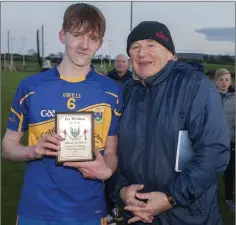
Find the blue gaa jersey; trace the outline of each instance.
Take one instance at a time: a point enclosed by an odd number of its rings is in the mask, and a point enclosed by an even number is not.
[[[15,94],[8,122],[8,128],[14,131],[21,132],[29,131],[28,142],[29,146],[36,145],[38,141],[43,135],[55,132],[55,112],[94,111],[95,135],[95,145],[103,152],[107,137],[117,135],[117,128],[122,106],[122,91],[118,85],[110,79],[104,76],[99,74],[92,68],[88,74],[82,78],[70,80],[60,75],[56,67],[50,70],[28,77],[21,82]],[[34,218],[45,219],[56,221],[83,221],[102,218],[107,215],[104,191],[104,183],[101,181],[84,178],[80,172],[76,169],[56,165],[56,157],[44,157],[44,159],[27,162],[22,190],[18,210],[18,215]]]

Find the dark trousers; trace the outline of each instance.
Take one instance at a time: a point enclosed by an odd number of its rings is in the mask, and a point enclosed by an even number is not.
[[[109,179],[105,181],[105,195],[107,203],[108,208],[108,212],[111,213],[112,209],[116,207],[115,201],[116,202],[115,190],[116,180],[117,176],[115,172],[112,177]]]
[[[230,156],[230,160],[228,165],[224,173],[224,177],[225,191],[225,196],[226,200],[233,200],[233,193],[235,190],[234,183],[235,185],[235,143],[232,143],[231,146]]]

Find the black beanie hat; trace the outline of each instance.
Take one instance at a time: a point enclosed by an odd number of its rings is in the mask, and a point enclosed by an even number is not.
[[[140,23],[131,31],[131,32],[128,37],[127,42],[127,53],[130,57],[129,52],[130,46],[133,42],[141,40],[149,39],[154,40],[158,42],[174,54],[175,54],[175,49],[170,32],[167,27],[163,24],[156,21],[145,21]]]

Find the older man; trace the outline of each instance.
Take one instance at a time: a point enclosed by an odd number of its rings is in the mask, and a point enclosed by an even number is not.
[[[114,69],[107,74],[108,77],[116,81],[117,83],[122,84],[123,84],[131,78],[132,78],[132,72],[128,70],[129,68],[129,64],[128,57],[126,55],[120,54],[117,56],[116,56],[114,65]]]
[[[119,138],[120,166],[117,185],[117,192],[118,200],[125,205],[125,219],[129,223],[136,222],[136,224],[151,223],[157,225],[220,225],[222,221],[219,212],[217,200],[218,178],[225,169],[229,160],[229,134],[226,119],[223,112],[220,97],[214,84],[205,76],[201,70],[186,63],[172,60],[175,49],[169,30],[164,24],[153,21],[148,21],[141,23],[131,31],[127,41],[127,52],[130,56],[131,62],[135,73],[140,80],[130,80],[124,88],[124,107],[119,129]]]

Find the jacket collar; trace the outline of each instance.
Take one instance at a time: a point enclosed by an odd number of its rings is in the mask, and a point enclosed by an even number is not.
[[[156,74],[155,75],[144,80],[143,81],[145,86],[149,88],[153,86],[155,86],[169,77],[171,73],[171,69],[173,68],[175,61],[172,61],[172,60],[168,62],[165,67],[164,67]]]
[[[223,98],[226,97],[230,97],[235,95],[235,93],[234,92],[230,92],[224,93],[219,92],[220,94]]]
[[[110,76],[116,79],[117,80],[121,80],[129,78],[131,78],[131,73],[128,69],[125,74],[125,76],[124,74],[121,78],[119,75],[114,68],[110,73]]]

